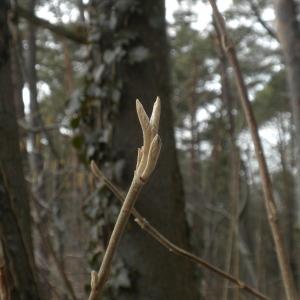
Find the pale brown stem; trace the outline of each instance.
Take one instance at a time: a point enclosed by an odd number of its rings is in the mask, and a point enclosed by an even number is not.
[[[97,280],[92,285],[91,294],[90,292],[89,300],[94,300],[99,299],[103,290],[104,285],[108,278],[113,258],[118,245],[128,221],[132,209],[145,182],[138,176],[134,176],[133,180],[122,206],[121,210],[118,217],[107,248],[99,271],[97,276]]]
[[[181,248],[170,241],[164,236],[154,227],[133,207],[130,213],[134,216],[136,222],[140,227],[143,230],[147,233],[159,243],[168,250],[175,255],[182,256],[188,259],[192,262],[199,266],[204,268],[226,279],[235,285],[239,288],[250,294],[254,296],[258,299],[268,300],[269,298],[250,286],[245,283],[239,279],[211,264],[191,253]],[[95,165],[92,169],[94,175],[101,180],[103,180],[108,187],[121,202],[124,202],[125,194],[108,179]]]
[[[111,236],[98,274],[93,270],[91,274],[91,292],[88,300],[95,300],[100,299],[105,283],[109,275],[113,257],[128,221],[129,217],[140,192],[143,186],[148,180],[151,174],[154,170],[160,153],[161,145],[161,141],[158,132],[160,118],[161,106],[159,97],[157,97],[155,101],[150,119],[146,113],[142,105],[138,99],[136,101],[136,108],[138,117],[143,133],[143,146],[138,149],[137,163],[133,179],[119,214]],[[91,161],[91,171],[96,172],[97,167],[94,161]]]
[[[278,214],[273,195],[272,185],[266,161],[258,131],[258,127],[256,121],[248,95],[248,93],[239,64],[234,46],[227,32],[223,16],[220,13],[216,4],[215,0],[209,0],[213,10],[213,12],[217,25],[222,37],[222,45],[234,72],[241,103],[250,131],[255,149],[255,153],[258,161],[260,174],[262,182],[262,187],[264,195],[264,201],[272,234],[274,240],[277,257],[287,299],[288,300],[294,300],[298,299],[294,281],[288,257],[284,246],[283,239],[280,227],[278,223]]]

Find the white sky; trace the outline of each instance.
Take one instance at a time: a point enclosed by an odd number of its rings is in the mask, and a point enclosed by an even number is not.
[[[197,16],[197,21],[193,24],[193,28],[201,31],[204,30],[207,25],[211,20],[211,9],[209,4],[207,3],[203,3],[202,1],[198,1],[195,5],[187,5],[186,0],[183,5],[181,3],[181,7],[186,8],[190,7],[196,14]],[[166,18],[169,23],[170,23],[174,22],[173,13],[180,8],[179,4],[177,0],[165,0],[166,6]],[[221,12],[225,10],[232,4],[232,0],[223,0],[218,2],[218,6]]]
[[[267,124],[259,129],[259,132],[262,139],[262,143],[271,169],[276,170],[279,166],[278,155],[275,149],[278,142],[278,132],[272,125]],[[210,5],[199,0],[196,5],[190,6],[191,10],[195,12],[197,16],[196,21],[192,25],[193,28],[203,32],[207,26],[211,21],[211,16],[212,14]],[[249,131],[247,130],[240,134],[238,143],[242,150],[246,151],[247,149],[251,149],[252,165],[254,169],[258,169],[251,138]],[[166,20],[171,24],[174,22],[173,13],[181,7],[177,0],[166,0]],[[205,122],[210,118],[208,111],[204,109],[200,109],[197,116],[199,122]],[[229,8],[232,3],[232,0],[223,0],[218,2],[218,6],[221,12],[222,12]],[[265,21],[274,20],[274,12],[272,9],[267,9],[262,16]],[[177,135],[185,135],[185,133],[181,131],[176,131]],[[181,6],[188,9],[188,5],[185,4]],[[237,19],[236,26],[239,26],[239,21]],[[214,110],[214,106],[212,104],[210,109]]]
[[[181,7],[184,8],[189,8],[196,13],[196,19],[192,26],[195,30],[204,31],[207,26],[211,21],[211,8],[209,4],[199,1],[195,4],[187,4],[188,0],[183,2],[185,3],[179,4],[177,0],[166,0],[166,18],[169,24],[174,23],[173,13]],[[276,131],[273,127],[265,126],[259,131],[263,138],[264,146],[267,150],[266,152],[270,153],[270,150],[276,145],[278,140]],[[37,11],[37,15],[48,20],[49,21],[54,23],[58,21],[54,14],[52,13],[45,6]],[[78,15],[77,9],[69,13],[62,16],[60,21],[67,23],[71,21],[75,21]],[[222,12],[229,8],[232,3],[232,0],[223,0],[218,2],[218,6],[221,12]],[[26,112],[29,112],[29,92],[27,86],[24,87],[23,94]],[[199,122],[205,122],[209,117],[208,112],[204,109],[200,109],[198,114]],[[251,143],[249,133],[243,133],[240,138],[240,144]],[[274,20],[274,15],[273,10],[269,9],[263,15],[264,20]],[[39,89],[40,93],[46,90],[42,85]],[[60,9],[64,10],[63,4]],[[56,4],[56,0],[51,3]],[[273,160],[272,165],[276,164]],[[210,108],[214,110],[214,107]]]
[[[194,29],[203,30],[211,20],[211,9],[209,4],[199,1],[195,4],[188,4],[189,1],[185,1],[180,5],[177,0],[166,0],[166,18],[169,23],[174,22],[173,13],[181,7],[184,8],[191,8],[195,12],[197,16],[197,21],[193,25]],[[76,9],[69,11],[71,10],[62,3],[57,2],[56,0],[52,0],[52,6],[58,5],[59,3],[61,11],[65,10],[69,13],[61,16],[61,20],[63,23],[67,23],[71,21],[75,21],[78,16],[78,12]],[[54,13],[50,12],[47,6],[43,6],[36,12],[39,17],[47,19],[50,22],[54,23],[58,21]],[[223,0],[218,2],[218,6],[221,12],[225,10],[232,4],[232,0]]]

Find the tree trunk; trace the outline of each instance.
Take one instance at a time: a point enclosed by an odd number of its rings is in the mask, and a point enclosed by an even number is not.
[[[0,1],[0,26],[2,29],[0,35],[0,141],[0,227],[0,233],[4,254],[7,272],[7,276],[9,285],[8,288],[11,299],[18,300],[40,299],[35,279],[30,224],[29,201],[23,174],[21,156],[19,146],[19,140],[14,103],[14,99],[11,68],[10,54],[9,50],[10,36],[7,22],[8,8],[8,1]]]
[[[125,163],[125,168],[119,174],[119,183],[124,188],[128,188],[136,164],[137,148],[142,145],[142,134],[138,121],[135,108],[135,101],[138,97],[149,113],[157,95],[162,99],[162,117],[159,131],[162,139],[163,145],[157,168],[137,203],[137,208],[171,240],[184,247],[188,247],[188,235],[186,222],[182,184],[176,154],[173,127],[173,119],[170,101],[170,84],[168,60],[168,49],[166,32],[164,0],[132,1],[125,14],[124,1],[94,1],[94,11],[100,20],[108,20],[112,23],[100,23],[102,37],[98,44],[94,46],[94,50],[104,54],[104,68],[109,65],[111,78],[105,77],[100,80],[100,92],[107,91],[108,83],[115,84],[119,83],[121,100],[105,104],[112,106],[119,102],[118,108],[113,119],[112,151],[119,160]],[[132,287],[122,290],[118,299],[162,300],[184,299],[189,300],[197,298],[193,275],[193,269],[190,263],[173,256],[154,241],[143,234],[137,226],[130,224],[121,243],[118,253],[128,268]],[[124,56],[116,59],[108,65],[107,60],[119,44],[121,35],[125,38],[129,36],[128,44],[121,44]],[[102,65],[93,66],[96,71]],[[106,45],[108,37],[112,44]],[[102,96],[102,108],[105,103]],[[108,31],[104,26],[111,26]]]
[[[226,258],[225,265],[225,270],[234,274],[234,276],[239,277],[239,209],[240,187],[240,152],[238,147],[236,144],[236,135],[235,120],[233,112],[234,105],[233,101],[233,97],[230,91],[230,82],[228,72],[228,65],[226,55],[221,45],[221,36],[217,26],[215,24],[216,35],[217,35],[215,44],[219,59],[219,65],[221,81],[221,98],[223,102],[223,107],[226,112],[228,132],[229,148],[228,152],[230,168],[229,189],[228,187],[229,195],[229,210],[231,218],[227,236]],[[232,299],[239,299],[239,291],[238,289],[230,291],[229,286],[229,282],[225,280],[224,285],[223,299],[227,300],[230,293]]]
[[[294,122],[295,138],[296,141],[295,146],[296,167],[297,171],[295,178],[295,185],[296,189],[295,192],[294,215],[293,250],[292,255],[292,259],[295,266],[295,273],[300,275],[300,259],[299,255],[300,247],[300,86],[299,82],[300,74],[300,25],[297,19],[297,11],[296,2],[293,0],[274,0],[277,26],[278,35],[282,48],[285,60],[287,71],[287,78],[290,90],[291,104]],[[299,290],[300,287],[300,276],[296,276],[296,281]]]

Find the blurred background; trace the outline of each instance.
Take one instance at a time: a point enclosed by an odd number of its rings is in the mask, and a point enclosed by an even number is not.
[[[220,35],[217,30],[208,1],[170,0],[26,0],[6,1],[1,4],[0,22],[3,29],[0,33],[0,157],[1,161],[0,192],[0,216],[2,249],[0,253],[0,299],[66,299],[86,299],[90,288],[90,271],[98,269],[120,208],[120,203],[104,184],[92,175],[88,164],[93,158],[108,178],[124,191],[128,190],[136,163],[137,147],[142,146],[142,136],[135,110],[135,99],[140,99],[149,115],[156,96],[160,96],[162,104],[161,134],[163,146],[157,169],[143,191],[136,206],[145,217],[172,241],[247,283],[273,299],[285,299],[282,283],[263,199],[261,181],[250,134],[241,109],[233,71],[222,48]],[[281,229],[296,284],[300,287],[300,29],[297,0],[224,0],[218,2],[236,49],[257,121],[271,176]],[[195,266],[184,258],[175,256],[149,237],[131,220],[117,252],[103,299],[131,300],[254,299],[223,278]],[[20,298],[23,282],[29,291],[35,281],[39,287],[41,297]],[[8,298],[6,284],[15,292]]]

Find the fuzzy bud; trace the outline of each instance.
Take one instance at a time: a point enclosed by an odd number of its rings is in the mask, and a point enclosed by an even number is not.
[[[148,155],[147,162],[146,166],[142,175],[142,178],[146,180],[151,174],[153,171],[155,167],[160,153],[161,147],[161,140],[158,134],[156,134],[156,135],[152,141],[150,147],[150,149]]]
[[[160,99],[161,98],[157,97],[155,102],[153,106],[152,114],[150,120],[150,124],[154,135],[158,133],[160,119],[161,109]]]
[[[91,273],[91,286],[92,290],[96,285],[98,280],[98,275],[96,271],[92,270]]]

